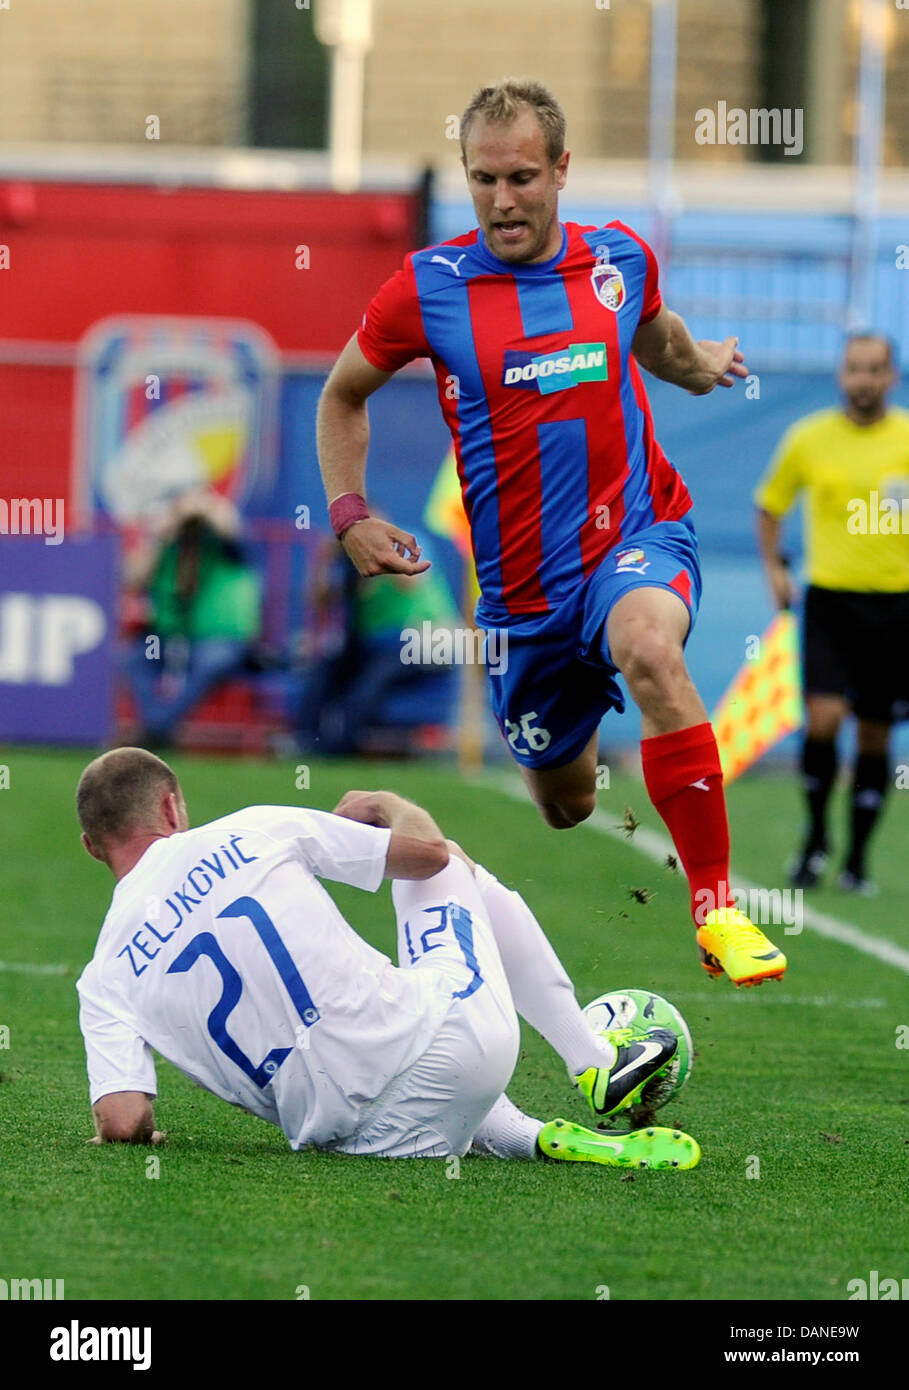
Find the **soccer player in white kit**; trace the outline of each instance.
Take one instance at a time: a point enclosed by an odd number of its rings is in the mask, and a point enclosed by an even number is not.
[[[522,1113],[504,1095],[519,1053],[517,1009],[557,1048],[574,1076],[596,1067],[598,1115],[614,1114],[632,1102],[674,1055],[676,1038],[655,1028],[637,1039],[593,1036],[562,966],[527,905],[444,836],[427,812],[389,792],[349,792],[334,813],[283,806],[252,806],[191,830],[179,781],[167,764],[143,749],[117,749],[91,762],[80,778],[77,805],[85,849],[111,869],[117,885],[92,958],[77,983],[97,1141],[159,1142],[150,1101],[157,1094],[152,1048],[207,1090],[281,1127],[292,1147],[389,1157],[448,1157],[474,1149],[504,1157],[552,1157],[649,1167],[692,1167],[700,1157],[696,1142],[685,1134],[656,1127],[624,1134],[594,1132],[560,1119],[545,1124]],[[399,967],[361,939],[344,919],[317,877],[373,891],[389,876],[397,918]]]

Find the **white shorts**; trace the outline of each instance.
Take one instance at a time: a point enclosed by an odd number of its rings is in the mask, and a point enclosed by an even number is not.
[[[397,919],[399,968],[435,971],[441,988],[452,993],[451,1004],[430,1047],[368,1106],[353,1137],[333,1147],[343,1153],[389,1157],[443,1157],[466,1154],[478,1127],[511,1080],[519,1050],[521,1031],[488,914],[469,868],[455,856],[442,872],[422,882],[395,880],[392,890]]]

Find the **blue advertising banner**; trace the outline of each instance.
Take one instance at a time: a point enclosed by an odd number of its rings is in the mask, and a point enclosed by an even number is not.
[[[60,544],[47,544],[37,536],[0,536],[0,740],[93,744],[108,741],[112,728],[116,622],[117,540],[111,535],[64,539]]]

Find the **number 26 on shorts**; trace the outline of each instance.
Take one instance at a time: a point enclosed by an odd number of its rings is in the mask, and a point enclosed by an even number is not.
[[[539,717],[537,711],[530,711],[519,716],[520,723],[505,719],[509,746],[518,757],[525,751],[517,746],[522,739],[527,750],[534,753],[542,752],[547,748],[551,740],[550,732],[544,728],[533,726],[533,722]]]

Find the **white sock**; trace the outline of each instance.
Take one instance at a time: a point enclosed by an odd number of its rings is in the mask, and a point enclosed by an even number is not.
[[[592,1066],[612,1065],[616,1056],[614,1047],[591,1031],[577,1001],[572,983],[534,915],[518,893],[507,889],[479,863],[476,867],[476,883],[488,913],[517,1012],[550,1043],[562,1058],[571,1074],[577,1074]]]
[[[544,1122],[524,1114],[503,1094],[495,1103],[474,1135],[472,1148],[475,1152],[491,1154],[500,1158],[534,1158],[539,1156],[536,1141]]]

